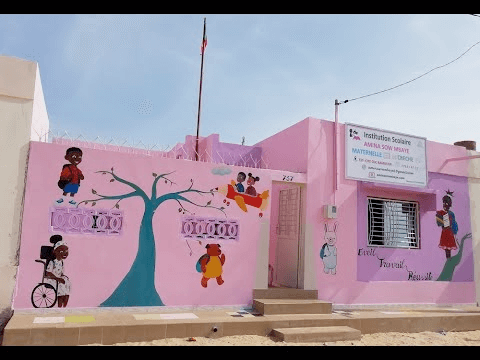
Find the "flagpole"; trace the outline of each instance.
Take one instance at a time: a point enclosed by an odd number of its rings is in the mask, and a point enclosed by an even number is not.
[[[201,99],[202,88],[203,70],[204,56],[205,48],[206,22],[206,18],[204,18],[204,26],[202,44],[202,48],[201,46],[202,51],[201,56],[202,56],[201,61],[200,81],[199,94],[198,113],[197,124],[196,143],[195,152],[195,161],[198,161],[198,151],[199,133],[200,121]]]
[[[336,205],[336,193],[338,189],[338,106],[340,105],[337,99],[335,99],[335,113],[334,134],[334,174],[334,205]]]

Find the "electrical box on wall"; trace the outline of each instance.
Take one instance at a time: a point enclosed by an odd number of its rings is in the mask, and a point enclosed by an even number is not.
[[[325,218],[332,219],[337,218],[337,207],[334,205],[324,205],[324,216]]]

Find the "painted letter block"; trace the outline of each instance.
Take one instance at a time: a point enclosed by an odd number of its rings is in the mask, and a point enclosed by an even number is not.
[[[121,235],[123,223],[123,212],[118,210],[100,209],[93,210],[80,208],[54,207],[50,209],[50,231],[53,233],[83,234],[100,235]]]
[[[237,221],[233,220],[213,218],[209,218],[190,216],[186,216],[181,219],[181,229],[180,234],[182,238],[199,240],[202,239],[215,241],[218,240],[232,240],[239,241],[239,225]]]

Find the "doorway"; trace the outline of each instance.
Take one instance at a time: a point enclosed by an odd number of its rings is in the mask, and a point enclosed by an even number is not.
[[[302,198],[304,191],[302,184],[295,183],[275,182],[272,183],[272,206],[270,234],[269,263],[269,287],[303,288],[303,244],[302,207],[303,203]]]

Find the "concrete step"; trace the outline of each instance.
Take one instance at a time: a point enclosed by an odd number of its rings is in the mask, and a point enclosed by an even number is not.
[[[253,298],[266,299],[318,299],[318,290],[309,290],[289,288],[270,288],[266,289],[253,289]]]
[[[332,314],[332,303],[320,300],[308,299],[253,299],[253,308],[263,315],[292,314]]]
[[[338,341],[355,340],[360,340],[361,336],[361,332],[359,330],[346,326],[325,326],[323,327],[311,327],[289,328],[281,328],[273,329],[271,335],[285,342],[324,342]]]

